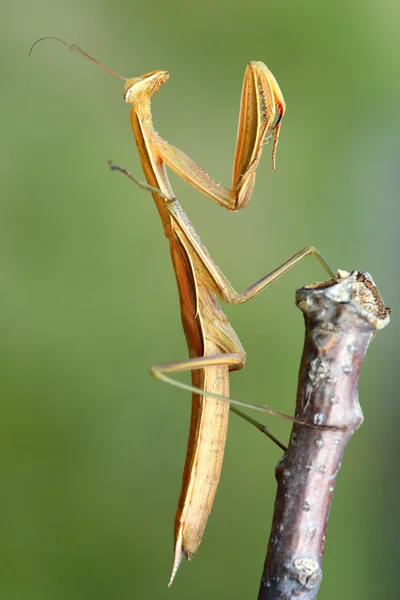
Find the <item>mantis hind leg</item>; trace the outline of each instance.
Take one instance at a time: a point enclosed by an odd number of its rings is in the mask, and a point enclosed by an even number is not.
[[[208,398],[212,398],[216,400],[228,402],[231,408],[235,408],[234,412],[242,417],[244,413],[237,411],[237,407],[248,408],[282,418],[298,424],[314,428],[326,430],[342,430],[342,427],[318,425],[306,421],[274,410],[265,405],[253,404],[233,399],[207,390],[206,392],[202,389],[186,383],[177,380],[170,376],[170,374],[188,371],[193,371],[215,366],[233,366],[242,362],[242,356],[235,354],[223,354],[189,359],[184,361],[168,363],[156,365],[151,367],[151,373],[154,377],[174,386]],[[269,432],[265,431],[265,427],[258,423],[257,427],[270,437]],[[255,424],[251,418],[244,417],[250,423]],[[282,448],[283,444],[277,444]]]
[[[155,365],[151,367],[151,374],[155,377],[169,384],[207,397],[225,401],[229,403],[231,411],[254,426],[269,438],[284,451],[288,450],[265,426],[237,408],[236,404],[253,408],[253,405],[242,403],[220,395],[186,384],[170,377],[168,373],[177,373],[187,371],[192,371],[209,367],[223,366],[232,367],[236,365],[242,364],[243,358],[240,354],[225,354],[195,358],[177,362]],[[281,413],[272,413],[276,415]]]

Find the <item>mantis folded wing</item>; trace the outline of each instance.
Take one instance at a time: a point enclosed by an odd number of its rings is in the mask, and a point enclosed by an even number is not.
[[[220,186],[179,149],[169,144],[156,133],[153,127],[150,103],[151,96],[168,80],[169,74],[165,71],[154,71],[137,78],[127,79],[111,71],[77,48],[58,40],[124,81],[124,99],[131,105],[130,120],[144,173],[159,212],[165,235],[168,240],[179,293],[182,322],[188,345],[189,360],[153,368],[153,375],[169,381],[168,373],[184,370],[192,370],[192,386],[174,383],[192,391],[192,414],[182,488],[175,520],[175,555],[170,584],[173,580],[183,556],[191,558],[199,546],[216,491],[221,471],[228,420],[229,404],[222,399],[229,397],[229,371],[241,369],[245,364],[246,358],[244,350],[237,336],[220,307],[217,298],[232,304],[243,303],[259,293],[303,258],[311,254],[316,256],[330,276],[334,275],[318,251],[310,245],[304,248],[279,267],[240,293],[236,292],[210,256],[174,195],[165,168],[169,167],[183,179],[208,198],[229,210],[237,210],[244,207],[250,200],[263,147],[268,136],[273,134],[272,165],[274,170],[277,145],[285,106],[281,91],[273,75],[262,62],[252,62],[246,68],[242,90],[237,141],[233,168],[232,189]]]

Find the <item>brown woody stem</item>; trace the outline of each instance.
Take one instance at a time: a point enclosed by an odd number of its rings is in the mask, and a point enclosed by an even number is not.
[[[296,417],[320,425],[345,426],[344,432],[310,428],[294,423],[288,449],[275,471],[278,484],[273,521],[258,600],[315,600],[322,578],[322,563],[328,517],[336,479],[348,440],[361,424],[363,417],[358,400],[358,384],[362,362],[370,342],[378,329],[383,328],[389,321],[388,313],[369,274],[339,272],[338,279],[300,289],[296,295],[296,302],[305,317],[305,341],[299,376],[296,410]]]

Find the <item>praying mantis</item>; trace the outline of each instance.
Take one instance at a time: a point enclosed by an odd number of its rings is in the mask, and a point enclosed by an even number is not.
[[[277,268],[240,293],[236,292],[204,247],[174,194],[167,175],[166,166],[203,195],[228,210],[235,211],[245,207],[251,198],[257,168],[268,136],[273,136],[272,157],[272,170],[274,170],[277,147],[282,120],[285,112],[285,103],[277,81],[263,62],[252,62],[246,66],[242,89],[237,140],[234,158],[232,188],[223,187],[204,172],[184,153],[161,138],[154,129],[151,112],[151,98],[169,78],[168,72],[160,70],[147,73],[140,77],[127,79],[107,68],[78,48],[52,37],[113,75],[124,80],[124,100],[131,105],[130,122],[147,184],[141,184],[124,169],[116,166],[111,167],[128,174],[133,181],[151,191],[160,216],[165,236],[168,240],[178,288],[182,322],[188,346],[189,359],[152,367],[152,374],[156,377],[192,392],[192,410],[189,437],[181,491],[175,520],[174,535],[174,560],[169,586],[172,582],[183,557],[190,559],[198,549],[215,495],[221,472],[228,422],[229,403],[258,409],[274,414],[282,415],[265,407],[238,402],[229,398],[229,372],[243,368],[246,361],[246,355],[238,337],[218,303],[217,298],[229,304],[239,304],[253,298],[306,256],[314,255],[331,277],[335,276],[319,252],[313,246],[306,246]],[[171,375],[186,370],[191,371],[192,386],[173,380]]]

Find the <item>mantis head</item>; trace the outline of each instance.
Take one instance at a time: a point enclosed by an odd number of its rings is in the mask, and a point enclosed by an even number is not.
[[[124,98],[126,102],[133,105],[141,102],[149,98],[158,91],[158,89],[169,79],[169,72],[158,70],[147,73],[140,77],[126,80],[124,87]]]

